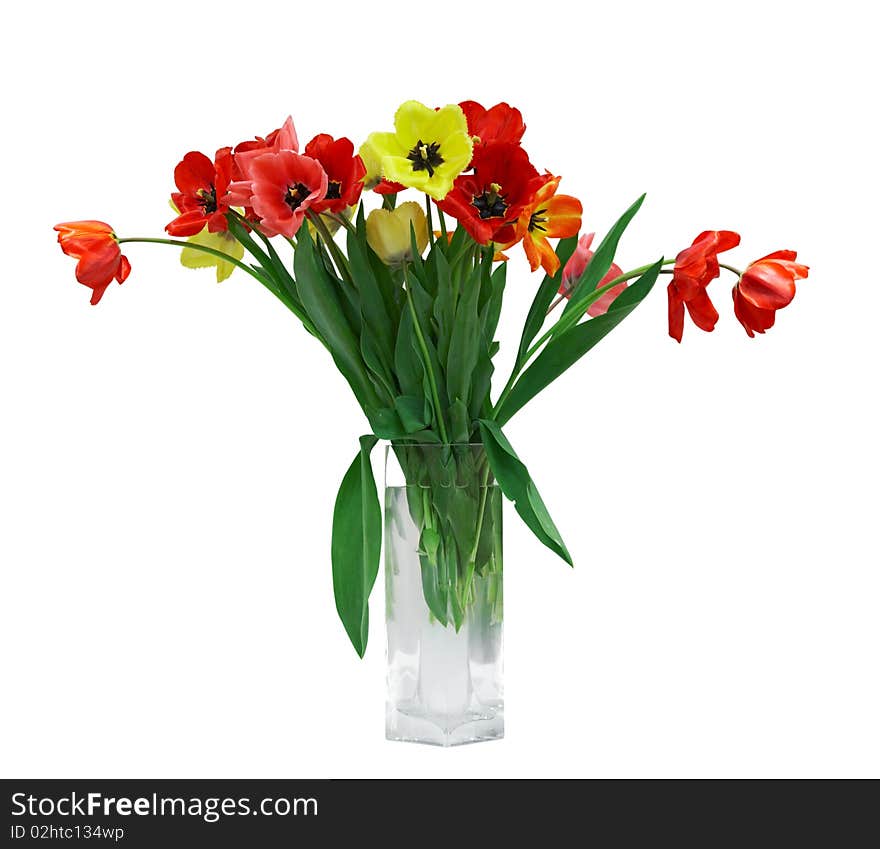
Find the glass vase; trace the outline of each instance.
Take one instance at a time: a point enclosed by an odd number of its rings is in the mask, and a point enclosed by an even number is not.
[[[386,739],[449,746],[503,738],[503,589],[501,492],[492,478],[482,445],[390,445],[386,451],[385,514],[385,559],[387,670]]]

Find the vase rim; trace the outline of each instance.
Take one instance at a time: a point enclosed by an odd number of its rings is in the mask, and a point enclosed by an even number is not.
[[[429,442],[425,443],[409,442],[402,443],[395,445],[391,440],[384,440],[386,451],[395,448],[426,448],[437,449],[450,447],[455,448],[484,448],[485,444],[481,442]]]

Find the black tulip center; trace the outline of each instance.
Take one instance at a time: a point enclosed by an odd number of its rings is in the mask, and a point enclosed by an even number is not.
[[[546,232],[546,227],[544,226],[548,220],[547,209],[546,208],[538,210],[531,215],[528,227],[528,231],[533,232],[537,230],[542,232]]]
[[[412,162],[413,171],[418,171],[427,170],[429,177],[433,177],[435,169],[445,161],[439,153],[439,143],[433,142],[425,144],[420,138],[416,145],[411,149],[406,158]]]
[[[310,188],[301,183],[296,183],[295,185],[289,186],[285,195],[285,201],[292,211],[296,211],[299,207],[311,193]]]
[[[203,208],[206,215],[211,215],[217,211],[216,190],[212,183],[209,190],[203,189],[198,190],[198,200]]]
[[[498,184],[492,183],[481,195],[475,196],[472,200],[472,205],[476,208],[481,219],[486,219],[495,217],[499,217],[503,218],[506,213],[509,206],[500,192],[501,188]]]

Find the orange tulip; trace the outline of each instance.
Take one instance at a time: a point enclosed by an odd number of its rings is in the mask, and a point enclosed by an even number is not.
[[[128,259],[122,254],[116,237],[110,225],[99,221],[85,220],[57,224],[54,228],[59,234],[58,241],[64,253],[78,260],[75,273],[78,281],[92,289],[91,304],[96,305],[114,278],[121,284],[129,275],[131,268]]]
[[[531,203],[521,212],[517,224],[515,241],[522,237],[524,249],[533,272],[541,265],[549,276],[555,275],[560,265],[559,258],[547,240],[553,238],[565,238],[576,235],[580,231],[582,211],[581,202],[572,196],[556,194],[561,178],[547,174],[545,178],[546,182],[536,193]]]

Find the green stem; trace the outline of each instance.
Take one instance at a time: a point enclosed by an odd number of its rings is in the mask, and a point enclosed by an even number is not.
[[[563,332],[576,324],[591,305],[612,288],[621,283],[642,275],[655,264],[651,263],[637,268],[618,276],[583,299],[571,313],[561,316],[557,322],[549,328],[527,352],[523,364],[553,335],[558,332]],[[663,264],[675,263],[674,259],[663,260]]]
[[[730,265],[723,263],[719,262],[719,267],[730,271],[740,277],[742,276],[743,272],[739,269]]]
[[[268,237],[244,217],[236,214],[242,224],[252,231],[262,242],[266,247],[269,255],[271,256],[273,247]],[[297,243],[296,237],[290,237],[282,234],[282,237],[289,245],[295,252]]]
[[[118,239],[118,243],[143,243],[169,245],[180,248],[188,248],[215,256],[231,263],[247,273],[255,279],[284,304],[304,325],[307,331],[316,338],[326,347],[328,346],[312,323],[294,303],[286,292],[271,285],[267,278],[243,262],[221,251],[205,246],[178,240],[147,237],[129,237]]]
[[[354,225],[343,213],[337,213],[332,216],[335,220],[349,232],[352,233],[356,233],[356,229]]]
[[[577,324],[592,304],[613,287],[643,274],[655,264],[651,263],[637,268],[620,275],[596,290],[579,302],[573,311],[560,317],[527,351],[521,362],[516,364],[492,411],[493,418],[497,415],[512,390],[517,379],[529,361],[540,348],[546,342],[555,334],[564,332]],[[663,260],[663,265],[674,263],[674,259]],[[558,297],[557,303],[561,302]]]
[[[550,315],[550,313],[554,311],[557,306],[564,301],[566,296],[560,293],[555,300],[548,309],[545,314],[545,317]]]
[[[514,368],[497,401],[491,411],[491,418],[495,419],[498,413],[507,399],[518,377],[522,370],[522,366]]]
[[[168,245],[180,248],[188,248],[215,256],[231,263],[261,282],[263,281],[260,275],[249,266],[243,262],[222,251],[205,246],[180,240],[146,237],[128,237],[116,239],[119,244],[130,243],[144,243]]]
[[[463,607],[467,605],[471,585],[475,571],[476,560],[483,524],[488,491],[488,479],[491,468],[487,465],[484,470],[481,483],[481,500],[477,520],[474,543],[468,562],[464,588],[460,601]]]
[[[271,262],[273,255],[278,256],[269,238],[256,227],[253,222],[249,221],[246,217],[232,208],[229,213],[234,216],[244,228],[257,236],[266,248],[266,255]],[[282,234],[282,236],[294,252],[296,251],[296,238],[287,236]],[[312,328],[309,332],[314,332]]]
[[[640,275],[651,266],[643,266],[621,275],[611,281],[607,286],[613,286]],[[566,295],[560,294],[547,311],[546,315],[549,315],[562,301],[566,299]],[[668,259],[663,261],[663,264],[666,265],[674,263],[676,259]],[[672,274],[672,271],[661,269],[660,273]]]
[[[432,204],[431,197],[427,194],[425,194],[425,199],[426,215],[428,235],[430,245],[433,246],[435,238],[433,230],[432,209]]]
[[[408,281],[406,265],[404,262],[402,269],[407,299],[418,343],[420,347],[437,417],[441,437],[443,444],[450,444],[442,410],[440,403],[437,385],[425,339],[417,314]]]
[[[329,232],[326,225],[321,219],[320,215],[314,215],[310,213],[308,218],[313,224],[330,251],[341,277],[351,284],[354,285],[350,267],[347,259]]]
[[[444,244],[448,244],[448,234],[445,216],[442,210],[438,207],[438,214],[441,233]]]

